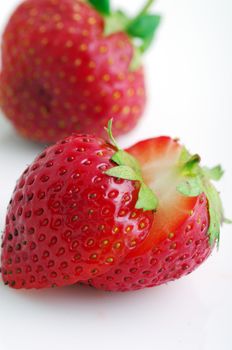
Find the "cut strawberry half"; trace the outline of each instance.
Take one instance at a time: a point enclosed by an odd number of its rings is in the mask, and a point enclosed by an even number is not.
[[[156,194],[159,201],[158,208],[158,212],[154,221],[152,229],[149,236],[144,243],[134,255],[140,254],[150,249],[154,242],[178,228],[181,222],[183,222],[187,219],[197,203],[197,197],[189,197],[181,195],[177,190],[177,187],[180,182],[184,180],[184,176],[180,174],[179,167],[179,162],[183,149],[183,148],[177,141],[172,139],[169,137],[161,137],[141,142],[130,148],[128,152],[138,159],[141,165],[144,180],[146,183]]]
[[[158,199],[158,205],[150,232],[142,244],[128,254],[121,264],[105,274],[89,281],[92,286],[111,291],[122,291],[135,290],[158,285],[181,277],[191,272],[209,256],[219,238],[220,225],[223,218],[221,201],[217,192],[211,183],[209,178],[218,179],[223,175],[220,166],[210,170],[199,166],[200,159],[198,155],[191,156],[187,150],[179,142],[168,137],[160,137],[141,142],[126,150],[141,164],[142,175],[144,182],[155,194]]]

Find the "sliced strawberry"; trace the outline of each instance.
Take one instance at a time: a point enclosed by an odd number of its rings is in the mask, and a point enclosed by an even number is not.
[[[141,251],[145,251],[150,248],[154,239],[158,239],[159,235],[168,234],[176,229],[180,224],[188,218],[189,214],[194,208],[197,201],[197,197],[185,197],[178,192],[176,188],[180,181],[180,175],[178,169],[176,168],[181,156],[183,148],[178,142],[168,137],[161,137],[139,143],[127,150],[140,162],[143,172],[143,177],[145,181],[156,194],[159,200],[159,208],[154,225],[154,228],[144,243],[143,247],[140,247]]]
[[[191,272],[203,262],[210,254],[219,236],[219,227],[222,216],[220,200],[216,191],[210,183],[206,173],[198,166],[199,156],[191,157],[184,147],[176,141],[168,137],[161,137],[139,143],[127,150],[141,163],[144,181],[156,194],[159,201],[152,227],[149,234],[141,245],[130,253],[118,267],[112,269],[105,274],[89,281],[91,285],[97,288],[113,291],[121,291],[134,290],[158,285],[181,277]],[[193,180],[199,180],[199,184],[194,184]],[[214,200],[211,199],[214,193]],[[214,209],[217,215],[213,213]]]
[[[179,278],[191,272],[205,260],[219,241],[220,227],[224,217],[220,197],[210,180],[219,180],[223,173],[219,166],[212,169],[199,167],[200,159],[198,155],[191,156],[187,150],[176,141],[166,136],[141,142],[125,151],[118,146],[112,134],[112,120],[108,126],[108,132],[112,145],[96,137],[85,135],[74,135],[49,148],[35,160],[31,166],[26,170],[18,182],[9,206],[3,238],[2,269],[4,282],[15,288],[45,288],[53,285],[62,286],[76,283],[82,281],[98,288],[113,291],[125,291],[154,286]]]

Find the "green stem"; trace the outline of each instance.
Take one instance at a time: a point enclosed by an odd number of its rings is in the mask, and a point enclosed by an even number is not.
[[[143,8],[142,8],[137,16],[138,17],[139,17],[144,14],[147,13],[151,6],[154,4],[155,0],[147,0],[147,1]]]
[[[119,152],[120,148],[117,143],[116,139],[114,138],[112,130],[113,130],[113,118],[111,118],[108,122],[107,128],[106,126],[105,129],[107,133],[109,138],[112,143],[116,148]]]

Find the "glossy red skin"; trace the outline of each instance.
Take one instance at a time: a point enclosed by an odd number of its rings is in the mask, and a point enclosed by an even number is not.
[[[53,1],[49,0],[29,0],[20,5],[9,21],[3,37],[2,58],[2,71],[0,81],[0,98],[1,108],[20,133],[27,138],[42,142],[53,142],[69,135],[73,132],[90,133],[102,136],[109,117],[114,117],[114,132],[115,136],[126,133],[135,127],[143,112],[146,100],[143,68],[131,72],[129,68],[134,49],[126,33],[116,33],[106,37],[103,33],[104,25],[101,15],[88,5],[80,1],[68,0]]]
[[[173,206],[167,208],[160,204],[157,209],[151,230],[142,244],[130,253],[116,268],[114,267],[104,275],[88,280],[89,284],[99,289],[103,289],[109,291],[127,291],[156,286],[177,279],[190,273],[203,263],[210,254],[214,246],[210,245],[208,232],[209,226],[208,200],[204,194],[197,197],[186,197],[177,194],[180,202],[174,202]],[[158,138],[142,141],[131,148],[127,151],[137,158],[143,166],[151,161],[155,157],[162,160],[168,153],[180,154],[181,148],[180,144],[176,141],[168,137],[160,137]],[[152,174],[153,180],[157,174]]]
[[[213,248],[210,244],[208,232],[209,220],[206,197],[203,195],[197,199],[193,212],[174,232],[159,235],[154,234],[153,244],[148,251],[141,253],[135,251],[127,256],[127,258],[115,268],[115,267],[102,276],[89,280],[89,284],[96,288],[108,291],[127,291],[143,289],[144,288],[157,286],[180,278],[190,273],[203,263],[211,253]]]
[[[9,205],[3,239],[2,260],[2,273],[4,282],[14,288],[44,288],[52,286],[62,286],[76,283],[81,280],[86,280],[103,273],[120,263],[124,256],[141,244],[150,231],[154,214],[134,209],[138,196],[138,185],[130,181],[115,179],[106,175],[105,171],[116,164],[109,161],[116,149],[103,140],[90,136],[77,135],[68,138],[49,148],[35,160],[19,179],[11,201]]]

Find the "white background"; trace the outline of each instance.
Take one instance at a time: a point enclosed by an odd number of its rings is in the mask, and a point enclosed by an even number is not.
[[[153,289],[124,294],[109,294],[88,288],[72,287],[54,290],[36,291],[15,291],[3,286],[0,281],[0,350],[78,349],[111,350],[125,349],[164,350],[168,349],[189,350],[232,350],[232,266],[231,259],[232,235],[230,226],[223,226],[220,249],[195,273],[179,281]],[[150,100],[145,117],[139,128],[121,140],[122,145],[128,145],[142,138],[155,135],[166,134],[180,138],[192,152],[201,154],[204,162],[211,166],[220,162],[227,171],[219,186],[222,195],[227,216],[232,217],[231,203],[232,167],[231,155],[232,143],[232,0],[158,0],[156,8],[163,14],[164,19],[155,44],[145,60],[148,77]],[[7,205],[16,180],[24,169],[43,147],[25,141],[16,135],[9,124],[0,115],[0,230],[4,230],[4,221]],[[0,1],[0,30],[2,30],[10,12],[19,1],[15,0]],[[143,0],[132,1],[114,0],[115,4],[125,6],[131,12],[143,4]]]

